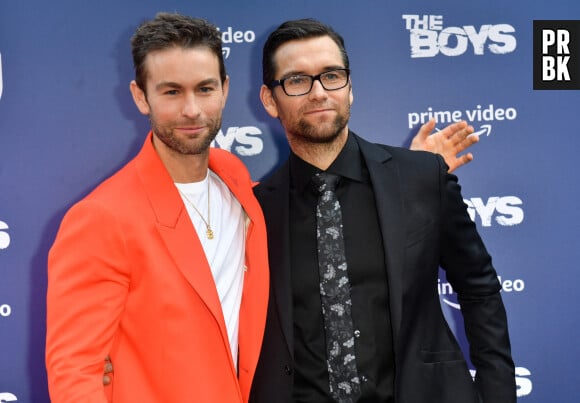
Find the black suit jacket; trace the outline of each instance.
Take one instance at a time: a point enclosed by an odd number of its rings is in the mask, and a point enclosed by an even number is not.
[[[369,171],[375,195],[383,241],[387,273],[395,359],[395,394],[397,403],[465,403],[488,402],[499,403],[516,401],[514,366],[511,356],[506,316],[500,293],[500,285],[486,249],[467,213],[456,177],[447,173],[447,167],[441,157],[434,154],[369,143],[350,132],[356,138]],[[263,209],[267,224],[271,275],[269,307],[263,345],[250,399],[251,403],[292,403],[293,367],[293,333],[289,225],[289,166],[287,162],[255,188],[255,193]],[[442,313],[437,288],[439,266],[446,270],[447,278],[458,295],[470,348],[471,360],[478,370],[474,384],[461,351]]]

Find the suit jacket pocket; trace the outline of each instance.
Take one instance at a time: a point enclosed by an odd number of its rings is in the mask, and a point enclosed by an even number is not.
[[[443,351],[433,351],[421,350],[420,353],[421,358],[424,363],[433,363],[451,361],[463,361],[464,357],[461,351],[457,350]]]

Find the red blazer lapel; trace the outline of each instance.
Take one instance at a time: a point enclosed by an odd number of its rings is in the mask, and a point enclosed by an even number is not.
[[[150,133],[137,159],[137,169],[146,194],[157,219],[157,228],[176,266],[198,294],[212,313],[220,327],[225,343],[229,346],[227,333],[219,298],[211,272],[210,267],[196,232],[190,220],[181,198],[172,180],[153,147]]]

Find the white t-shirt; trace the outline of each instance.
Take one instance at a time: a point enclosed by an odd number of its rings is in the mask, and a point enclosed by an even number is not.
[[[223,181],[212,171],[208,169],[208,174],[203,181],[191,183],[174,183],[179,191],[202,245],[213,276],[219,297],[228,334],[233,361],[237,369],[239,313],[242,295],[244,271],[245,243],[245,220],[246,216],[240,204]],[[213,239],[208,239],[206,223],[201,219],[200,214],[208,222],[213,233]],[[208,189],[210,207],[208,221]],[[191,206],[193,202],[198,212]]]

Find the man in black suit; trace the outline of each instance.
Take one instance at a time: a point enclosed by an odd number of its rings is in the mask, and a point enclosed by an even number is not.
[[[348,58],[342,37],[329,27],[314,20],[286,21],[267,38],[263,53],[263,84],[260,97],[268,113],[282,122],[291,150],[289,158],[277,171],[254,188],[267,222],[271,279],[268,316],[260,359],[249,400],[254,403],[326,402],[467,403],[516,402],[516,392],[505,309],[500,294],[500,286],[491,258],[467,213],[456,177],[448,173],[448,167],[439,155],[369,143],[348,129],[348,123],[353,97]],[[353,335],[359,393],[354,397],[336,399],[331,396],[319,283],[315,211],[318,196],[311,183],[312,175],[326,171],[341,176],[336,192],[342,209],[345,251],[350,283],[351,311],[355,329]],[[461,351],[442,314],[437,289],[438,267],[443,268],[460,301],[472,361],[477,371],[473,381]]]

